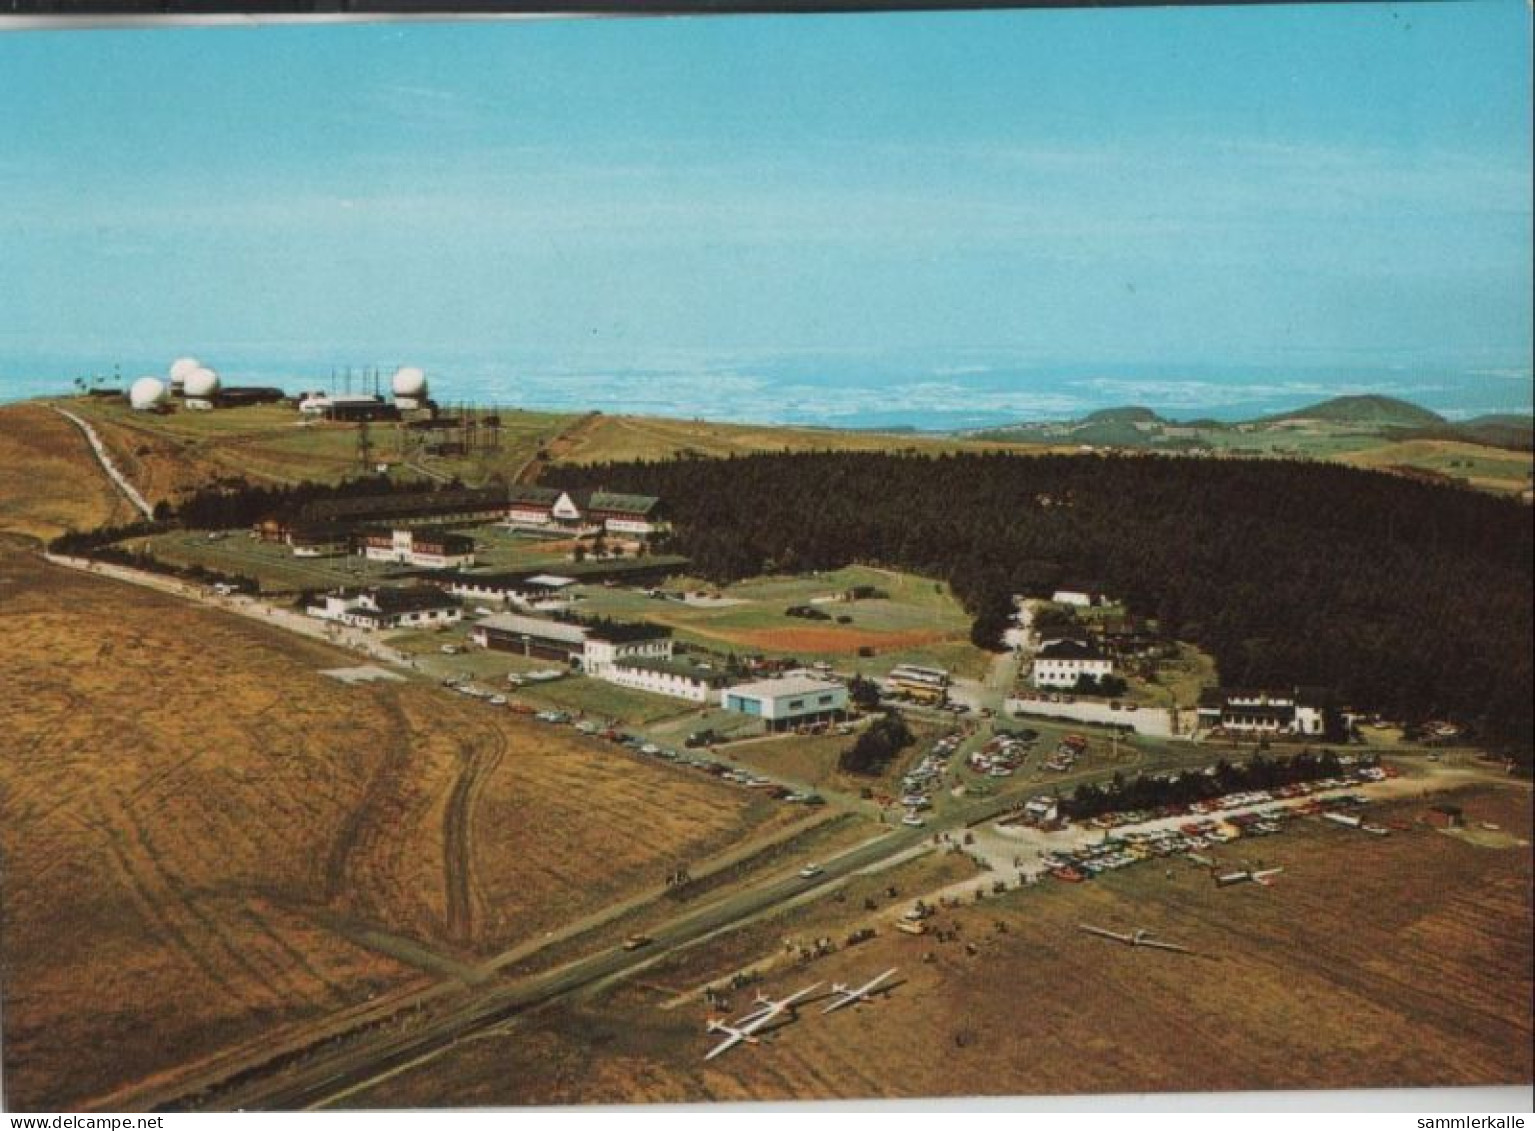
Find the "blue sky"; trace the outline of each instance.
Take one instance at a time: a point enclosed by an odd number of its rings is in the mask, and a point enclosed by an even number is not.
[[[0,35],[0,376],[38,359],[166,358],[189,351],[325,368],[338,361],[453,357],[570,367],[705,368],[748,357],[920,359],[953,376],[970,357],[1019,365],[1088,364],[1132,376],[1137,367],[1252,367],[1271,372],[1439,367],[1529,399],[1531,330],[1530,12],[1519,0],[1491,3],[1260,8],[165,29]]]

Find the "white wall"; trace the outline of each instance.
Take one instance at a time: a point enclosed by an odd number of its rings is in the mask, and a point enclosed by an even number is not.
[[[1166,709],[1141,707],[1132,712],[1112,709],[1107,703],[1081,701],[1074,703],[1054,703],[1036,700],[1007,699],[1006,710],[1009,715],[1020,714],[1069,719],[1076,721],[1129,726],[1138,733],[1159,737],[1173,737],[1180,733],[1174,730],[1172,712]],[[1195,712],[1191,709],[1180,713],[1186,728],[1191,728],[1195,721]]]

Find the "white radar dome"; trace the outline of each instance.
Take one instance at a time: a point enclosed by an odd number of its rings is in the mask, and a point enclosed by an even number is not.
[[[174,361],[169,368],[170,383],[174,386],[182,385],[189,374],[201,367],[201,363],[194,357],[183,357]]]
[[[418,398],[425,393],[427,382],[423,370],[417,367],[407,366],[398,369],[392,378],[392,390],[396,397]]]
[[[196,398],[207,398],[213,396],[220,387],[220,380],[216,372],[208,368],[199,366],[185,374],[183,389],[186,396]]]
[[[154,376],[144,376],[133,382],[128,393],[130,405],[134,410],[148,410],[157,407],[165,401],[167,394],[166,384]]]

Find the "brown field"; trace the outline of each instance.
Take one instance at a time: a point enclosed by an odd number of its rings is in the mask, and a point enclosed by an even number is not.
[[[1535,465],[1535,456],[1527,452],[1518,452],[1458,441],[1436,440],[1413,440],[1384,443],[1358,451],[1343,453],[1337,456],[1340,462],[1371,469],[1416,468],[1444,475],[1480,489],[1498,493],[1515,493],[1529,486],[1531,472]]]
[[[134,588],[58,569],[14,549],[0,558],[3,577],[0,726],[0,853],[4,899],[0,930],[7,1100],[14,1108],[69,1107],[245,1042],[282,1034],[379,995],[430,981],[420,969],[489,955],[653,885],[682,859],[698,860],[794,816],[753,794],[642,762],[411,682],[347,687],[317,671],[357,662],[351,656],[249,621]]]
[[[0,530],[45,540],[71,529],[88,529],[106,523],[129,520],[138,516],[96,465],[85,437],[73,423],[38,403],[19,403],[0,407]]]
[[[102,406],[82,406],[70,403],[69,408],[88,421],[111,453],[115,464],[151,505],[163,500],[172,500],[218,476],[231,474],[231,469],[191,441],[167,435],[124,409],[114,412],[103,411]]]
[[[817,980],[854,980],[898,964],[900,983],[885,1000],[823,1017],[814,1004],[762,1044],[706,1064],[703,1004],[668,1000],[665,990],[691,988],[774,955],[780,935],[826,923],[835,905],[824,899],[801,914],[689,952],[647,973],[646,986],[621,988],[593,1002],[552,1008],[349,1100],[380,1105],[674,1101],[1512,1084],[1532,1081],[1530,809],[1526,787],[1480,787],[1459,797],[1474,819],[1497,822],[1526,842],[1518,849],[1492,849],[1423,829],[1374,838],[1309,822],[1260,846],[1263,860],[1287,867],[1277,887],[1217,889],[1190,865],[1146,865],[1082,886],[1049,883],[939,915],[963,941],[944,944],[890,933],[795,971],[773,969],[763,986],[780,995]],[[1112,928],[1147,928],[1197,948],[1198,957],[1129,948],[1080,934],[1080,921]],[[1415,801],[1384,813],[1410,821],[1423,807]]]

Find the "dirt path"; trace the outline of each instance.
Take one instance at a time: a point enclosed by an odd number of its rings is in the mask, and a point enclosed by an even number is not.
[[[483,902],[475,878],[473,828],[474,806],[485,783],[500,764],[506,753],[506,737],[499,729],[492,729],[493,745],[487,747],[476,745],[461,749],[459,773],[452,788],[443,821],[446,936],[457,945],[467,947],[473,943],[477,907]]]
[[[512,478],[515,484],[535,484],[548,466],[579,449],[586,437],[604,417],[599,413],[589,411],[544,444],[541,449],[548,454],[548,459],[540,459],[537,453],[530,457]]]
[[[103,442],[92,426],[78,415],[57,406],[50,406],[58,413],[75,424],[86,438],[100,467],[126,499],[146,518],[153,517],[153,509],[143,496],[115,465]]]

